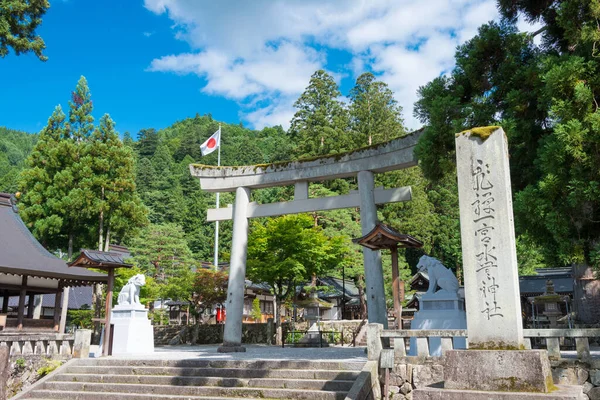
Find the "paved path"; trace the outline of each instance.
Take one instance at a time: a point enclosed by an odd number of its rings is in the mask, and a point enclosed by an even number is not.
[[[194,345],[166,346],[156,347],[154,353],[142,355],[120,356],[114,356],[114,358],[123,359],[157,359],[172,360],[196,358],[206,359],[239,360],[309,360],[314,361],[321,360],[344,361],[363,362],[367,360],[367,356],[364,347],[353,348],[349,347],[307,348],[283,348],[279,346],[255,345],[245,345],[247,351],[243,353],[217,353],[218,344],[214,345]]]

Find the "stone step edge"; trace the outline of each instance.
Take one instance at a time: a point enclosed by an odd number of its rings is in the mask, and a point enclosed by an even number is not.
[[[275,388],[232,387],[215,387],[195,386],[191,386],[187,388],[204,388],[228,391],[238,390],[241,391],[254,391],[258,390],[269,391],[281,391],[293,393],[297,392],[306,393],[325,394],[345,394],[349,391],[337,391],[323,390],[301,389]],[[105,383],[73,382],[51,381],[46,384],[68,385],[72,384],[85,385],[91,390],[76,390],[77,392],[90,393],[102,393],[106,395],[116,393],[112,391],[95,391],[93,387],[107,387]],[[138,384],[126,383],[128,384],[118,383],[112,383],[109,388],[124,388],[130,386],[139,386]],[[173,387],[169,385],[161,385],[145,384],[144,387],[146,388],[165,389],[163,388]],[[66,392],[69,390],[58,389],[54,389],[47,387],[37,390],[42,390],[56,392]],[[176,386],[179,388],[186,388],[185,386]]]
[[[121,366],[91,366],[71,365],[65,373],[73,373],[91,375],[105,374],[106,375],[118,375],[163,376],[194,376],[201,377],[204,375],[181,375],[180,373],[184,371],[196,371],[200,372],[217,371],[230,371],[236,373],[240,371],[247,371],[249,368],[225,368],[203,367],[192,368],[186,367],[170,367],[148,366],[137,366],[133,367]],[[321,369],[313,369],[315,370],[299,370],[315,374],[324,373],[332,373],[355,374],[357,377],[360,373],[360,370],[343,370]],[[133,372],[138,368],[153,369],[159,371],[163,371],[168,368],[172,373],[164,374],[137,374]],[[132,374],[127,374],[119,373],[115,374],[106,372],[112,371],[116,368],[128,368],[132,370]],[[97,373],[81,372],[75,371],[79,368],[93,368],[104,369],[108,371],[98,371]],[[288,373],[292,374],[298,370],[296,369],[274,369],[265,371],[277,371],[281,373]]]
[[[327,368],[327,370],[360,371],[364,365],[366,361],[322,360],[274,360],[266,359],[244,360],[201,359],[168,360],[158,359],[137,360],[135,359],[88,358],[76,360],[75,366],[100,367],[125,366],[132,367],[180,367],[176,364],[179,364],[186,368],[204,368],[208,367],[217,368],[235,368],[240,369],[257,368],[256,364],[267,364],[264,369],[286,369],[304,367],[323,370],[323,364],[332,366],[337,365],[337,368]],[[240,367],[226,366],[219,366],[219,364],[241,365]],[[197,367],[192,364],[199,364]]]
[[[342,379],[318,379],[278,378],[261,377],[253,378],[223,377],[188,376],[157,375],[141,375],[119,374],[87,374],[66,372],[58,375],[55,377],[66,376],[96,376],[119,377],[142,376],[145,378],[151,378],[155,377],[162,378],[175,378],[192,380],[193,379],[207,379],[222,380],[226,379],[235,380],[255,381],[266,380],[305,382],[316,382],[327,383],[331,382],[338,383],[354,383],[356,380]],[[89,382],[81,380],[76,381],[69,381],[67,382],[80,383],[114,383],[112,382]],[[180,385],[172,385],[154,384],[157,386],[182,386]],[[66,382],[61,380],[54,380],[51,382]],[[123,383],[126,384],[135,384],[133,383]]]
[[[138,398],[142,400],[150,398],[166,399],[181,400],[181,396],[175,395],[161,395],[147,394],[125,393],[111,392],[111,395],[119,396],[119,398]],[[105,393],[96,393],[81,391],[61,391],[61,393],[67,395],[71,394],[76,396],[80,395],[84,396],[93,395],[107,396]],[[241,398],[237,397],[220,397],[219,400],[267,400],[263,399],[246,397]],[[186,396],[186,400],[204,400],[215,399],[214,397],[200,396]],[[28,397],[27,400],[56,400],[56,398],[40,397]],[[54,393],[57,391],[45,390],[38,390],[39,393]]]

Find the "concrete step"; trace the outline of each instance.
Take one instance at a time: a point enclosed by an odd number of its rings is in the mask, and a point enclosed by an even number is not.
[[[201,360],[197,359],[175,360],[148,360],[116,359],[108,357],[97,359],[81,359],[74,363],[73,366],[107,366],[116,367],[120,366],[135,367],[171,367],[194,368],[237,368],[260,369],[304,369],[327,370],[356,371],[360,371],[365,364],[364,362],[330,361],[290,360]]]
[[[58,375],[52,380],[55,382],[66,382],[120,384],[160,385],[193,386],[247,387],[264,388],[304,389],[313,390],[338,391],[348,391],[352,388],[353,381],[349,380],[333,380],[299,379],[290,378],[286,379],[257,378],[245,379],[236,378],[204,377],[163,376],[145,375],[107,375],[73,374],[68,373]]]
[[[81,366],[75,365],[66,367],[63,373],[76,374],[115,375],[134,375],[139,376],[143,375],[182,376],[237,378],[276,378],[299,379],[342,380],[354,380],[359,376],[360,370],[345,371],[339,370],[299,369],[254,369],[232,368],[214,368],[168,367],[144,366]]]
[[[54,392],[44,391],[38,391],[39,397],[29,397],[28,400],[54,400],[58,399],[73,400],[156,400],[182,400],[182,396],[143,394],[117,393],[112,393],[108,394],[104,393],[77,392],[73,391],[62,392],[58,394]],[[235,397],[217,397],[195,396],[186,396],[184,399],[189,400],[258,400],[260,399],[247,397],[243,398]]]
[[[119,399],[123,397],[112,397],[116,393],[120,393],[161,395],[182,396],[186,398],[190,396],[200,396],[221,398],[226,397],[245,397],[280,399],[300,399],[323,400],[342,400],[346,397],[347,391],[322,391],[303,389],[298,390],[290,389],[238,387],[233,388],[225,387],[206,387],[128,384],[116,383],[108,385],[104,383],[62,382],[49,381],[43,384],[42,389],[32,391],[29,396],[36,397],[58,398],[65,399],[65,392],[85,392],[89,395],[94,394],[103,394],[102,400]],[[92,399],[88,396],[79,398]]]

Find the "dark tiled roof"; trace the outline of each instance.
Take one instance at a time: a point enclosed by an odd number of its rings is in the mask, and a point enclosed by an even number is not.
[[[71,284],[94,282],[103,282],[107,281],[107,276],[82,268],[69,268],[65,262],[50,253],[33,237],[19,216],[17,210],[13,205],[10,195],[2,193],[0,197],[0,272],[21,275],[26,275],[76,281]]]
[[[403,234],[395,230],[386,224],[378,223],[370,232],[360,238],[352,239],[353,242],[372,249],[388,249],[397,247],[404,248],[420,248],[424,244],[417,239],[407,234]]]
[[[126,263],[124,259],[126,254],[120,252],[110,251],[109,252],[87,249],[82,249],[80,255],[72,262],[68,265],[87,265],[91,267],[131,267],[133,264]]]
[[[538,276],[524,276],[519,278],[520,293],[522,296],[527,295],[532,295],[543,294],[546,290],[546,281],[550,278],[554,284],[555,292],[559,294],[569,294],[573,293],[573,278],[569,276],[565,277],[564,276],[560,277],[556,276],[552,277],[542,275],[542,276],[536,275]]]
[[[332,298],[341,297],[344,287],[343,279],[332,277],[317,278],[324,285],[331,287],[332,291],[320,294],[319,297],[324,298]],[[359,294],[358,289],[355,285],[354,281],[346,279],[345,282],[345,292],[346,298],[357,297]]]
[[[266,283],[255,283],[249,280],[245,280],[245,287],[248,289],[264,291],[269,292],[271,291],[271,286]]]

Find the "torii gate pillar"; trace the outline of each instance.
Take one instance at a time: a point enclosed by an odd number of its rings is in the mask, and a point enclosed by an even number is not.
[[[388,324],[385,296],[380,295],[384,292],[384,286],[382,266],[380,250],[373,250],[363,247],[363,254],[368,312],[369,318],[369,323],[381,323],[387,330]],[[358,180],[360,203],[361,231],[364,236],[368,233],[377,225],[377,211],[374,199],[374,174],[369,171],[360,171],[357,176]]]
[[[237,187],[235,201],[233,212],[233,230],[227,298],[226,303],[227,316],[225,324],[223,345],[218,348],[218,352],[244,352],[247,350],[241,345],[242,331],[242,323],[244,299],[247,252],[248,234],[248,227],[247,208],[250,201],[250,189],[243,187]]]

